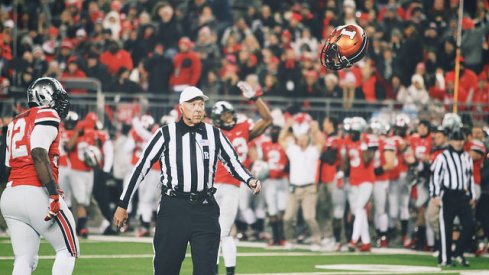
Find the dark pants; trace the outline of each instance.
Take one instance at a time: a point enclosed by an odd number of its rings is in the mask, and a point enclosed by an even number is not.
[[[440,224],[441,246],[439,257],[439,263],[451,263],[452,252],[451,250],[452,242],[453,222],[456,216],[458,216],[462,227],[460,237],[456,245],[456,249],[453,256],[463,256],[463,252],[466,246],[470,245],[474,225],[473,216],[473,212],[470,206],[470,198],[460,191],[444,191],[442,198],[442,205],[440,211]]]
[[[476,209],[476,218],[480,223],[484,233],[484,237],[489,238],[489,215],[487,212],[489,209],[489,194],[482,193],[478,201]]]
[[[205,204],[201,202],[192,202],[186,199],[171,197],[163,195],[161,200],[160,207],[158,212],[156,230],[154,241],[155,258],[154,259],[154,269],[156,275],[165,274],[179,274],[186,253],[187,243],[190,243],[194,275],[200,274],[204,275],[215,274],[216,263],[217,259],[220,240],[219,208],[216,202],[210,202]]]

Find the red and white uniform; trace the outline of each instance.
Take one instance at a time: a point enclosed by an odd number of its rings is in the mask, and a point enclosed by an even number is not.
[[[243,163],[246,162],[249,149],[248,145],[249,139],[250,128],[250,124],[247,120],[243,120],[237,122],[235,126],[230,130],[221,129],[224,135],[226,136],[238,155],[239,160]],[[215,177],[215,184],[231,184],[239,187],[241,183],[230,174],[226,169],[221,162],[219,162]]]
[[[367,164],[363,160],[363,152],[369,148],[378,147],[378,142],[377,138],[369,135],[362,135],[359,141],[354,141],[350,140],[346,145],[346,148],[349,159],[350,167],[350,193],[348,197],[352,212],[356,216],[353,225],[352,242],[357,243],[361,239],[364,244],[370,244],[370,236],[367,215],[365,207],[369,200],[371,195],[375,179],[374,166],[374,160]]]
[[[277,215],[281,211],[285,211],[288,191],[288,174],[285,170],[288,163],[288,159],[285,151],[279,143],[273,143],[270,141],[261,145],[263,156],[263,160],[267,162],[269,169],[269,177],[265,180],[263,185],[264,189],[264,193],[268,214],[271,216]]]
[[[36,124],[44,122],[47,123],[53,123],[59,125],[60,119],[57,113],[53,109],[42,107],[34,107],[18,115],[8,126],[7,139],[7,148],[6,163],[11,169],[10,175],[8,181],[8,185],[14,186],[19,185],[28,185],[40,187],[42,186],[38,178],[31,155],[31,147],[30,138]],[[48,154],[50,160],[53,177],[58,183],[58,161],[60,153],[59,148],[60,137],[59,133],[49,149]]]
[[[58,131],[60,119],[57,113],[52,109],[44,107],[33,107],[17,116],[9,125],[7,135],[6,166],[11,168],[7,186],[0,200],[0,208],[7,224],[15,257],[13,274],[31,274],[36,268],[38,260],[38,254],[41,234],[48,241],[56,252],[55,268],[59,270],[61,262],[65,263],[63,274],[71,274],[73,270],[75,259],[79,252],[78,240],[75,234],[75,224],[72,214],[62,197],[59,201],[60,211],[56,217],[49,221],[43,221],[49,210],[49,196],[46,189],[39,180],[30,151],[35,148],[41,148],[47,150],[53,176],[57,183],[58,177],[58,164],[60,135]]]
[[[389,171],[386,171],[380,175],[376,175],[375,183],[373,189],[373,199],[375,207],[375,212],[374,221],[376,229],[383,233],[387,232],[388,226],[388,216],[386,211],[387,203],[387,199],[389,184],[390,175]],[[390,138],[383,136],[379,136],[378,145],[378,149],[375,151],[374,160],[373,160],[375,168],[379,167],[383,167],[386,163],[385,154],[386,151],[392,151],[395,155],[396,149],[394,143]]]
[[[375,143],[372,139],[372,136],[367,138],[363,138],[359,141],[355,142],[350,140],[348,144],[346,144],[347,153],[349,158],[350,168],[350,186],[357,186],[363,183],[368,183],[372,184],[375,180],[374,167],[374,162],[372,161],[368,164],[364,163],[362,155],[364,150]],[[366,146],[367,147],[362,150],[362,146]]]
[[[215,176],[215,187],[217,190],[215,194],[215,198],[221,210],[219,218],[219,222],[221,229],[221,241],[222,253],[224,260],[226,266],[236,266],[236,246],[233,238],[230,234],[231,229],[237,216],[241,193],[240,188],[240,182],[231,176],[221,162],[219,162]],[[251,127],[251,123],[244,117],[238,116],[238,120],[234,127],[230,130],[221,129],[223,134],[229,141],[234,148],[240,161],[245,165],[249,149],[249,136]],[[246,211],[252,218],[255,214]]]
[[[417,134],[411,136],[409,142],[410,140],[410,145],[413,151],[414,151],[414,155],[417,160],[422,161],[425,159],[429,159],[432,147],[432,139],[431,134],[426,136],[424,138]]]
[[[71,164],[69,160],[68,153],[65,149],[65,144],[70,140],[74,133],[74,130],[67,130],[61,127],[60,128],[60,138],[59,149],[60,153],[59,160],[59,180],[58,182],[60,187],[65,193],[64,198],[68,206],[71,207],[72,204],[71,199],[73,192],[71,191],[70,178],[71,168]]]
[[[466,151],[470,151],[471,150],[479,153],[483,156],[481,158],[477,160],[473,160],[473,169],[475,196],[476,201],[480,198],[481,190],[480,183],[481,185],[481,170],[483,166],[484,158],[486,154],[485,146],[484,145],[481,141],[477,140],[473,140],[471,141],[466,143]]]
[[[159,200],[161,196],[161,191],[159,188],[161,171],[159,162],[155,162],[151,169],[144,179],[138,190],[139,197],[138,208],[141,215],[141,219],[145,222],[150,223],[152,218],[153,211],[157,210]],[[132,122],[133,127],[129,133],[129,137],[126,142],[125,151],[132,151],[131,164],[134,168],[138,162],[144,149],[152,136],[154,132],[158,131],[158,126],[154,126],[151,131],[143,127],[140,120],[138,118],[134,118]],[[129,184],[131,173],[128,173],[124,180],[124,186]],[[129,211],[132,211],[132,205],[129,206]]]

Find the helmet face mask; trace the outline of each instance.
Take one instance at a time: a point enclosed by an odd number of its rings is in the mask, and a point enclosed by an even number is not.
[[[214,125],[219,128],[226,130],[231,130],[235,125],[237,121],[237,117],[234,108],[229,102],[225,101],[217,101],[212,108],[211,117]],[[231,117],[233,118],[228,121],[224,121],[222,116],[226,114],[224,113],[230,113]]]
[[[368,38],[365,32],[361,27],[354,25],[344,25],[335,28],[328,38],[321,51],[321,64],[325,67],[332,70],[339,70],[350,67],[364,57],[366,53],[368,45]]]
[[[68,100],[68,95],[58,80],[48,77],[44,77],[36,80],[31,84],[27,90],[27,96],[29,108],[30,107],[44,106],[52,108],[57,111],[60,118],[64,119],[68,113],[70,104]]]

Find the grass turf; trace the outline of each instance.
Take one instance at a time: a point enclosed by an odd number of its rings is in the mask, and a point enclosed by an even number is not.
[[[323,265],[344,264],[348,265],[361,264],[375,264],[408,265],[436,267],[436,259],[428,255],[417,255],[395,254],[390,255],[370,253],[364,254],[353,253],[329,254],[314,253],[297,250],[290,251],[282,250],[271,250],[260,248],[238,247],[237,273],[277,273],[340,272],[345,270],[325,270],[317,269],[315,265]],[[147,243],[119,242],[98,242],[81,240],[81,257],[77,260],[74,274],[99,274],[103,275],[120,274],[152,274],[152,258],[153,252],[151,244]],[[472,267],[466,268],[443,269],[447,272],[442,274],[459,274],[458,270],[489,270],[489,261],[485,258],[469,258]],[[52,257],[47,259],[41,259],[34,274],[50,274],[54,259]],[[0,238],[0,257],[11,257],[13,253],[8,238]],[[0,262],[0,274],[11,274],[14,260],[3,258]],[[40,247],[39,256],[54,256],[54,252],[48,243],[42,242]],[[181,270],[181,274],[192,274],[192,267],[191,258],[187,255]],[[221,260],[219,270],[222,274],[225,270]],[[299,255],[291,255],[291,252],[304,252]],[[424,274],[422,273],[404,273],[408,274]],[[395,274],[399,274],[404,271],[400,270]]]

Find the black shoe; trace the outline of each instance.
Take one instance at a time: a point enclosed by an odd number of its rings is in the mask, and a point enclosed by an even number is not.
[[[105,231],[101,234],[108,236],[113,236],[118,235],[118,232],[111,228],[113,227],[109,226],[104,230]]]
[[[455,259],[459,265],[465,267],[469,267],[470,265],[468,261],[462,256],[457,256]]]

